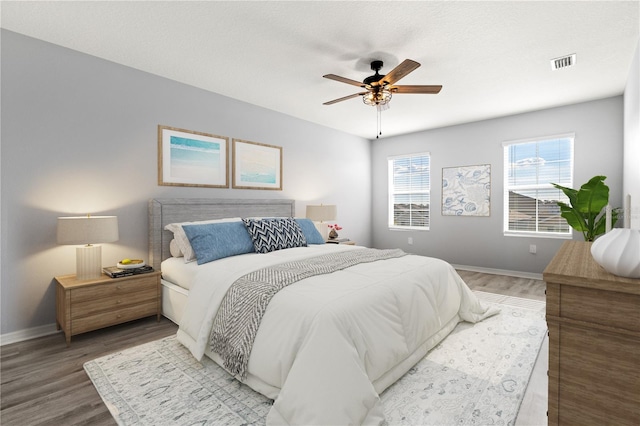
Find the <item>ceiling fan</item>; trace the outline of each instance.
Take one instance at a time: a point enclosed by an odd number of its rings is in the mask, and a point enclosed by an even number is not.
[[[435,94],[439,93],[442,87],[441,85],[395,85],[395,83],[419,67],[419,63],[410,59],[406,59],[386,75],[380,75],[379,71],[383,66],[383,62],[379,60],[375,60],[371,62],[371,69],[376,73],[366,78],[361,82],[332,74],[328,74],[323,76],[325,78],[345,83],[366,89],[366,91],[361,92],[326,102],[322,105],[330,105],[359,96],[363,96],[363,102],[368,105],[375,106],[379,109],[390,101],[393,93],[406,94]]]

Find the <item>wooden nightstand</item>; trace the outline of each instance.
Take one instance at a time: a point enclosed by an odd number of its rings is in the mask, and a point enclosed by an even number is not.
[[[100,278],[83,281],[76,280],[76,274],[55,277],[56,285],[56,321],[57,329],[63,329],[68,347],[70,344],[71,336],[134,320],[153,315],[157,315],[159,321],[161,313],[161,289],[160,282],[161,272],[157,271],[149,273],[117,278],[111,278],[103,274]]]

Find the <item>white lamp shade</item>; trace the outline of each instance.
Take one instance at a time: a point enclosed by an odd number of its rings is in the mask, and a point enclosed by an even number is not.
[[[99,278],[102,272],[101,261],[101,247],[91,244],[115,242],[119,237],[117,216],[83,216],[81,217],[59,217],[57,224],[57,240],[58,244],[72,245],[83,245],[85,246],[76,248],[76,276],[78,280],[87,280]]]
[[[117,216],[84,216],[82,217],[59,217],[57,223],[57,244],[74,245],[116,242],[119,238]]]
[[[308,205],[306,208],[306,217],[314,221],[318,221],[318,222],[335,220],[337,216],[337,209],[336,205]]]

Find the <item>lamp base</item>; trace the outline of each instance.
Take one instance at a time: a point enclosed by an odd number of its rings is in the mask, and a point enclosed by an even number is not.
[[[322,222],[313,222],[316,228],[322,237],[325,241],[329,238],[329,229],[326,223]]]
[[[79,280],[87,280],[99,278],[102,273],[101,260],[101,246],[97,245],[88,245],[76,248],[76,278]]]

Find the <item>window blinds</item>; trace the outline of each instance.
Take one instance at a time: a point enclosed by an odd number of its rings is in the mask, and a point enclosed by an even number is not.
[[[550,183],[555,183],[572,188],[573,180],[573,135],[562,135],[538,140],[511,142],[504,143],[505,196],[504,227],[505,233],[525,233],[571,235],[571,230],[565,219],[561,217],[557,201],[568,202],[567,198],[561,191],[554,188]]]
[[[415,228],[428,229],[430,222],[430,153],[413,154],[413,155],[389,157],[389,226],[393,228]]]

